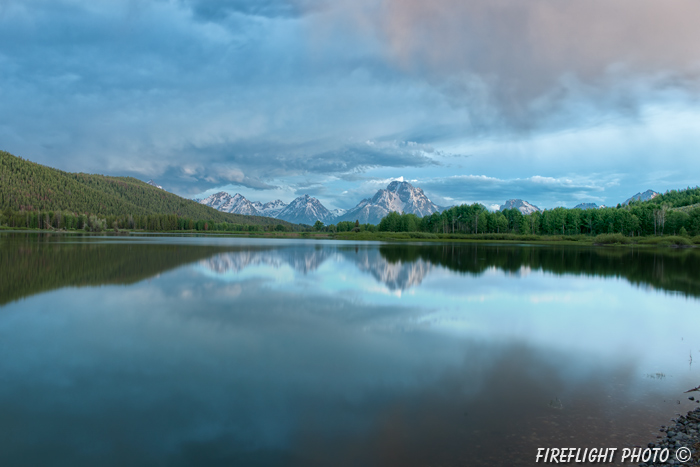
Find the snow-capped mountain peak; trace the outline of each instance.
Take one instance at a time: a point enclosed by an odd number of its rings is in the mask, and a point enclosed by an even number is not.
[[[198,202],[224,212],[247,215],[257,215],[285,220],[293,223],[314,224],[317,220],[326,221],[335,217],[319,200],[308,195],[298,197],[288,205],[279,199],[264,204],[258,201],[254,202],[249,201],[242,195],[238,193],[232,196],[224,191],[208,196]]]
[[[318,220],[325,222],[333,217],[332,213],[317,199],[308,195],[299,196],[288,205],[282,209],[276,217],[294,223],[298,223],[312,225]]]
[[[287,204],[282,201],[278,199],[278,200],[271,201],[264,204],[258,203],[261,207],[257,208],[261,215],[268,217],[277,217],[282,210],[287,207]]]
[[[505,204],[500,207],[501,211],[508,209],[518,209],[522,214],[526,215],[531,214],[535,212],[541,211],[538,207],[526,201],[519,199],[510,199],[505,202]]]
[[[363,200],[356,206],[337,219],[337,221],[353,221],[358,220],[362,223],[370,223],[377,224],[381,219],[392,211],[415,214],[421,218],[441,210],[424,193],[422,189],[414,187],[409,183],[404,181],[393,181],[384,189],[379,190],[373,197]]]
[[[345,209],[339,208],[335,208],[337,209],[330,210],[331,214],[332,214],[333,218],[337,218],[345,214],[348,211]]]
[[[202,204],[206,205],[223,212],[246,215],[259,215],[259,213],[253,204],[242,195],[238,193],[232,196],[225,192],[219,192],[199,201]]]

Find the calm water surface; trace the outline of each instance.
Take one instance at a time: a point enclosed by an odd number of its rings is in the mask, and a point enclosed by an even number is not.
[[[400,466],[533,465],[537,447],[628,447],[653,441],[659,425],[694,406],[682,392],[700,384],[700,256],[697,251],[608,249],[460,244],[418,245],[194,237],[91,237],[4,233],[0,235],[0,465],[133,466]]]

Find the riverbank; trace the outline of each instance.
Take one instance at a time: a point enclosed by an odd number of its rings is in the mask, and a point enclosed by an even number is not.
[[[81,230],[67,230],[16,228],[1,226],[0,231],[68,233],[94,235],[137,235],[141,234],[156,235],[160,234],[209,235],[221,235],[235,237],[258,238],[292,238],[318,240],[372,241],[380,242],[491,243],[540,245],[563,245],[644,247],[696,248],[700,247],[700,236],[686,237],[672,235],[652,237],[627,237],[620,234],[604,234],[593,237],[586,235],[543,235],[493,234],[438,234],[423,232],[327,232],[319,231],[295,232],[273,231],[267,232],[257,231],[249,232],[241,231],[209,230],[205,231],[193,230],[178,230],[156,231],[122,229],[118,230],[109,229],[98,232],[88,232]]]
[[[700,406],[684,415],[673,420],[677,423],[670,426],[662,426],[660,430],[662,434],[660,439],[656,442],[649,443],[646,448],[663,450],[668,448],[670,455],[666,462],[653,462],[641,463],[639,467],[650,467],[674,465],[700,465]],[[688,455],[688,460],[681,461],[678,459],[686,459],[683,455]],[[691,400],[696,399],[692,395]],[[682,449],[686,447],[689,451]]]
[[[13,228],[2,226],[0,231],[14,231],[48,233],[65,233],[95,235],[183,234],[188,235],[216,235],[251,238],[281,238],[356,241],[454,243],[488,243],[550,245],[571,245],[605,247],[650,247],[695,248],[700,247],[700,236],[692,237],[668,236],[646,237],[626,237],[619,234],[605,234],[594,237],[583,235],[559,235],[555,236],[506,234],[437,234],[421,232],[328,232],[318,231],[296,232],[274,231],[255,231],[251,232],[239,231],[223,231],[209,230],[205,231],[189,230],[152,231],[122,229],[115,231],[110,229],[99,232],[87,232],[80,230],[68,230]]]

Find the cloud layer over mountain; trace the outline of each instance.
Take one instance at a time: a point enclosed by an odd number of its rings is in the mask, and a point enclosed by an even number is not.
[[[658,191],[697,184],[700,169],[695,162],[700,144],[697,128],[700,58],[696,50],[700,32],[696,25],[700,4],[692,0],[574,0],[565,2],[505,0],[379,0],[155,0],[149,1],[1,0],[0,9],[0,140],[3,149],[59,169],[152,178],[169,190],[188,196],[211,194],[222,189],[257,198],[290,200],[307,191],[333,207],[344,207],[344,192],[356,190],[360,198],[373,195],[372,181],[406,176],[433,197],[461,201],[501,202],[506,197],[521,197],[543,206],[591,200],[608,204],[650,187]]]

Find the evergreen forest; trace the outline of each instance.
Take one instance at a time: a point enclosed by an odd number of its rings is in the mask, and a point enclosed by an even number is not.
[[[66,172],[28,161],[0,150],[0,225],[12,228],[57,229],[100,231],[111,229],[129,229],[155,231],[190,230],[207,231],[228,231],[295,230],[300,227],[281,220],[257,216],[248,216],[225,213],[181,197],[131,177],[115,177],[91,174]]]

